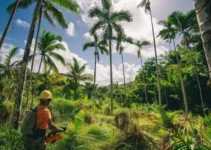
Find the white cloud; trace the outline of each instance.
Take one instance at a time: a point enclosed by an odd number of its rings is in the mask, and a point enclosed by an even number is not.
[[[90,34],[89,32],[88,32],[84,34],[84,37],[86,40],[93,41],[94,39]]]
[[[127,0],[113,0],[112,2],[115,11],[126,10],[127,10],[131,13],[133,17],[133,21],[128,23],[129,22],[121,22],[122,25],[125,30],[126,34],[137,40],[147,40],[151,42],[152,44],[152,33],[150,17],[149,15],[145,13],[143,9],[137,9],[137,6],[140,2],[140,0],[133,0],[132,4],[131,1]],[[80,7],[83,11],[82,15],[81,16],[83,21],[88,24],[89,28],[90,27],[96,22],[97,18],[89,18],[88,13],[90,9],[96,6],[101,6],[101,1],[97,0],[88,0],[90,1],[84,0],[79,0],[77,1]],[[155,35],[157,35],[160,30],[163,27],[157,24],[157,21],[154,17],[153,20],[155,31]]]
[[[100,85],[109,85],[110,83],[110,66],[97,63],[97,70],[96,83]],[[61,55],[65,60],[65,62],[70,63],[74,62],[73,61],[73,57],[74,57],[78,60],[80,65],[87,63],[87,61],[80,57],[76,54],[71,52],[66,42],[62,42],[62,43],[66,49],[66,51],[59,50],[55,50],[55,52]],[[139,65],[130,64],[128,63],[124,63],[125,67],[126,82],[128,82],[133,81],[140,67]],[[122,64],[121,64],[117,67],[116,68],[113,64],[113,81],[116,82],[123,83],[123,79]],[[5,43],[3,46],[1,52],[0,50],[0,55],[4,58],[8,54],[10,49],[14,47],[12,46],[14,45]],[[68,72],[68,69],[56,60],[54,60],[59,70],[59,72],[64,73]],[[35,59],[34,67],[33,71],[37,73],[38,69],[41,57],[40,56],[36,56]],[[21,60],[23,56],[24,52],[24,49],[20,49],[20,51],[13,60],[13,62],[17,60]],[[88,65],[86,71],[85,69],[85,73],[88,73],[93,74],[94,70]],[[29,62],[28,66],[30,69],[31,65],[31,62]],[[33,40],[33,44],[35,42],[34,38]],[[41,67],[41,72],[43,69],[43,67]]]
[[[20,26],[25,28],[29,28],[30,26],[30,24],[28,22],[24,21],[20,20],[22,19],[17,19],[16,22],[16,24]]]
[[[32,55],[34,51],[35,45],[35,39],[33,37],[30,50],[30,55]],[[21,53],[24,53],[24,49],[21,49]],[[24,41],[25,46],[27,41],[25,40],[24,40]]]
[[[96,83],[100,85],[109,85],[110,83],[110,66],[97,63],[97,70]],[[73,63],[73,57],[74,57],[78,60],[80,65],[87,63],[87,61],[80,57],[76,54],[70,51],[70,50],[66,42],[62,42],[62,43],[67,50],[66,51],[56,50],[54,51],[59,54],[64,58],[66,63]],[[133,81],[140,67],[139,65],[129,64],[130,63],[125,63],[125,67],[126,81],[127,82]],[[119,83],[123,83],[123,77],[122,68],[122,64],[121,64],[116,68],[113,64],[113,80],[114,82],[118,81]],[[56,63],[58,68],[61,73],[65,73],[69,70],[60,63],[55,60],[54,60]],[[95,70],[88,65],[85,71],[85,73],[88,73],[93,74]],[[36,71],[38,68],[38,64],[40,63],[36,63],[35,65]],[[39,62],[40,60],[41,59],[37,57],[35,62]]]
[[[66,30],[66,31],[68,35],[68,36],[72,36],[72,38],[75,34],[75,28],[73,23],[71,22],[70,22],[67,29]]]
[[[105,65],[99,64],[97,62],[97,70],[96,83],[100,85],[109,85],[110,83],[110,67],[109,65]],[[130,82],[134,80],[135,76],[138,74],[137,72],[141,66],[127,63],[124,63],[125,69],[126,82]],[[113,65],[113,82],[123,83],[123,74],[122,65],[121,63],[118,67],[118,68]]]
[[[137,6],[140,2],[140,0],[133,0],[133,2],[132,2],[128,0],[112,0],[113,6],[115,11],[126,10],[128,10],[132,15],[133,21],[131,22],[120,22],[123,27],[125,31],[126,35],[131,37],[135,40],[139,40],[141,41],[145,40],[149,41],[152,45],[145,47],[143,47],[142,54],[144,58],[154,57],[154,53],[153,40],[151,22],[150,17],[148,13],[146,14],[143,8],[141,8],[137,9]],[[83,21],[90,27],[95,23],[97,19],[93,19],[89,18],[88,13],[90,9],[96,6],[101,6],[101,1],[97,0],[88,0],[90,1],[84,0],[77,0],[78,3],[83,12],[81,16]],[[122,45],[126,48],[124,52],[129,54],[136,55],[137,51],[138,48],[136,46],[125,43]],[[169,50],[163,46],[161,45],[163,44],[160,38],[158,38],[160,37],[156,38],[157,51],[158,55],[163,53],[164,50]],[[155,31],[155,36],[158,35],[159,31],[163,28],[162,26],[157,24],[158,20],[155,18],[153,18],[154,29]],[[112,42],[112,52],[116,54],[115,48],[116,50],[115,44],[116,46],[115,42]],[[89,33],[85,33],[84,36],[85,38],[90,40],[91,38]],[[99,32],[102,33],[102,31]]]

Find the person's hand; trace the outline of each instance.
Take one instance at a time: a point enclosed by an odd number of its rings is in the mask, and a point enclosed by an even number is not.
[[[58,128],[59,133],[60,132],[63,132],[65,130],[62,128]]]

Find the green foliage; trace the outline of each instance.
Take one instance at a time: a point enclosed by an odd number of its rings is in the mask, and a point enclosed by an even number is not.
[[[102,128],[97,125],[94,125],[93,123],[93,125],[89,127],[88,132],[87,131],[88,136],[90,136],[96,139],[101,140],[106,140],[107,136],[106,135],[106,131],[102,129],[104,128]]]
[[[7,101],[3,101],[5,102],[0,103],[0,114],[1,112],[0,119],[0,124],[9,123],[10,119],[11,121],[12,114],[13,110],[12,112],[13,108],[13,102]]]
[[[14,129],[13,130],[10,126],[6,125],[4,125],[0,127],[0,149],[3,150],[24,150],[23,143],[23,139],[22,134],[18,131]]]
[[[123,111],[124,112],[121,112],[115,116],[115,122],[117,127],[121,130],[127,130],[129,126],[129,122],[130,124],[129,119],[128,113]]]
[[[166,112],[163,107],[159,107],[158,105],[158,108],[157,108],[161,116],[162,124],[164,127],[169,128],[173,127],[174,125],[173,124],[173,120],[175,116],[175,114],[173,114],[171,115]]]

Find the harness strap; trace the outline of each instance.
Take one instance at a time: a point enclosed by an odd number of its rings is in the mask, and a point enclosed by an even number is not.
[[[39,110],[47,108],[45,106],[41,106],[39,107],[35,107],[34,109],[36,112],[36,114]],[[44,123],[44,119],[40,124],[36,125],[36,127],[33,131],[32,133],[33,133]]]

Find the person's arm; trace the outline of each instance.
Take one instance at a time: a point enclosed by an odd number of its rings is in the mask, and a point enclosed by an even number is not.
[[[57,131],[62,131],[62,129],[56,127],[53,123],[51,119],[50,118],[47,122],[50,130]]]

